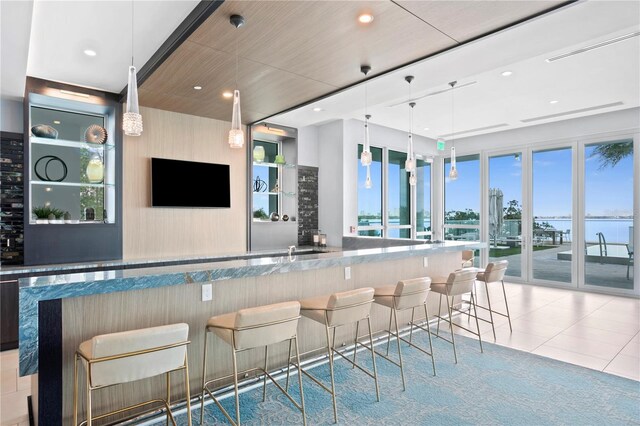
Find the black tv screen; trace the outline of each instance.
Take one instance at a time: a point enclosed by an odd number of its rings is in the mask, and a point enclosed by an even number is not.
[[[229,165],[164,159],[152,158],[151,171],[151,198],[153,207],[184,207],[207,208],[230,208],[230,172]]]

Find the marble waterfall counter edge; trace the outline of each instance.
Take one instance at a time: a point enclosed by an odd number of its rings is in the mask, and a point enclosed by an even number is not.
[[[410,257],[487,248],[486,243],[476,242],[445,242],[445,243],[315,254],[309,254],[290,259],[286,256],[194,264],[189,264],[161,267],[62,274],[20,279],[19,310],[19,338],[20,376],[38,373],[38,304],[42,301],[155,288],[185,284],[200,283],[302,271],[402,259]]]

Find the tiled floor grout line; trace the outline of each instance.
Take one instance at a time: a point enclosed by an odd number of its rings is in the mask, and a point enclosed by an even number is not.
[[[639,332],[632,336],[631,336],[630,340],[628,340],[616,354],[607,364],[603,369],[602,371],[606,370],[608,367],[626,347],[639,333],[640,335],[640,330]]]

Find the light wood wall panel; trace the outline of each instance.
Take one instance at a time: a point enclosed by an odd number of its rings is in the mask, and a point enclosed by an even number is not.
[[[123,167],[123,255],[125,259],[147,258],[180,257],[196,255],[207,255],[246,251],[246,149],[230,149],[226,137],[231,126],[228,122],[142,107],[144,131],[141,137],[125,137]],[[226,164],[230,164],[231,208],[217,209],[187,208],[151,208],[151,192],[150,169],[152,157]],[[217,181],[182,182],[183,185],[196,185],[202,192],[217,191]],[[183,177],[175,176],[179,182]]]
[[[209,317],[243,308],[294,300],[364,287],[376,287],[394,284],[399,280],[424,276],[445,276],[460,266],[461,256],[460,251],[429,257],[429,267],[425,268],[421,257],[351,266],[351,280],[344,280],[344,269],[340,267],[213,282],[213,301],[201,302],[201,284],[180,285],[162,288],[63,299],[63,379],[64,425],[72,416],[73,355],[80,343],[96,335],[181,322],[188,323],[190,328],[189,364],[192,395],[196,395],[201,387],[204,325]],[[96,392],[92,403],[97,412],[164,395],[164,378],[160,376],[154,379],[113,387]],[[324,327],[303,317],[298,326],[300,350],[308,356],[321,350],[326,343]],[[232,372],[230,348],[217,337],[211,337],[209,350],[208,378],[226,375]],[[263,349],[244,351],[238,355],[239,369],[259,366],[263,361]],[[389,309],[374,304],[371,315],[374,332],[385,329],[388,323]],[[284,365],[287,347],[285,343],[270,348],[270,366],[274,367]],[[349,325],[337,328],[336,342],[349,344],[353,342],[356,327]],[[176,373],[172,382],[173,400],[184,398],[183,380]],[[429,296],[430,315],[437,313],[438,297],[434,294]],[[410,310],[399,314],[399,324],[406,325],[410,318]],[[444,358],[453,362],[453,354],[448,347]],[[84,414],[84,402],[81,397],[81,409]],[[422,318],[421,312],[416,312],[416,318]],[[81,381],[86,377],[81,372]]]

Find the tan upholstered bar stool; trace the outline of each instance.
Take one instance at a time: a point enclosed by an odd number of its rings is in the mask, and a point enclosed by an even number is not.
[[[329,388],[305,370],[301,371],[332,396],[334,420],[337,424],[337,404],[336,400],[333,353],[340,356],[357,368],[374,379],[377,401],[380,401],[378,381],[370,318],[370,311],[374,298],[374,288],[361,288],[353,290],[301,300],[301,314],[306,317],[325,325],[331,382],[331,388]],[[351,360],[335,349],[335,329],[339,326],[356,323],[356,335],[354,341],[354,359]],[[358,343],[372,352],[373,374],[355,363],[357,348]],[[359,322],[367,320],[369,335],[369,346],[358,341]]]
[[[475,255],[473,250],[463,250],[462,253],[462,259],[461,268],[469,268],[474,266]]]
[[[300,303],[296,301],[286,302],[252,308],[242,309],[238,311],[213,317],[209,319],[205,328],[205,336],[203,364],[203,379],[202,386],[200,424],[203,425],[204,415],[204,398],[207,393],[231,423],[239,426],[241,422],[240,415],[238,374],[243,374],[253,371],[260,371],[264,374],[263,385],[263,402],[266,395],[266,382],[267,378],[301,411],[304,425],[306,421],[298,344],[297,337],[297,327],[300,316]],[[208,336],[211,331],[230,346],[232,355],[233,374],[207,381],[206,377],[207,361],[207,342]],[[286,390],[268,373],[268,346],[285,341],[289,342],[287,366]],[[228,378],[233,377],[235,396],[235,422],[223,407],[208,386],[214,381]],[[261,347],[265,347],[265,355],[264,368],[253,368],[239,373],[236,356],[238,352]],[[292,342],[295,343],[296,362],[298,369],[298,378],[301,401],[297,403],[287,391],[289,379]]]
[[[379,287],[375,289],[375,303],[390,308],[390,312],[386,355],[378,354],[388,361],[399,367],[401,374],[403,389],[406,389],[403,362],[400,341],[404,342],[428,355],[431,359],[434,377],[436,374],[435,361],[433,355],[433,349],[430,329],[428,326],[429,315],[426,302],[428,294],[430,290],[431,279],[427,277],[399,281],[395,286]],[[397,312],[409,309],[412,311],[410,326],[410,330],[409,341],[400,336],[397,316]],[[417,327],[427,332],[429,340],[429,352],[412,343],[413,327]],[[389,350],[390,340],[392,335],[396,337],[399,362],[389,358]],[[427,324],[426,328],[415,322],[415,309],[423,307]],[[392,319],[395,323],[395,334],[392,330]]]
[[[454,353],[455,362],[457,363],[457,356],[453,326],[456,326],[478,336],[481,352],[483,352],[482,342],[481,338],[475,301],[472,290],[474,286],[477,273],[476,268],[469,268],[463,269],[450,273],[448,277],[437,277],[432,278],[431,287],[431,291],[440,295],[439,309],[438,314],[437,336],[452,344]],[[474,316],[477,328],[475,332],[458,324],[452,322],[453,311],[460,311],[454,308],[454,297],[470,294],[470,302],[471,306],[474,310]],[[439,334],[440,320],[448,321],[451,333],[451,339],[450,341],[443,337]],[[444,319],[441,314],[442,297],[444,294],[447,304],[448,316]]]
[[[167,423],[176,424],[170,408],[171,401],[170,396],[171,387],[170,372],[183,370],[186,389],[186,397],[188,424],[191,426],[190,393],[187,354],[189,324],[181,323],[169,325],[96,336],[80,344],[74,360],[74,425],[78,425],[78,365],[80,360],[86,371],[86,400],[87,420],[80,423],[89,426],[96,420],[154,403],[163,403],[167,413]],[[162,374],[166,374],[167,394],[166,399],[157,399],[133,405],[96,416],[92,412],[92,392],[103,388],[153,377]]]
[[[481,320],[491,323],[494,337],[495,340],[496,336],[493,315],[495,314],[500,315],[508,319],[510,329],[512,332],[512,328],[507,298],[504,283],[504,278],[508,265],[508,260],[502,260],[488,264],[484,271],[478,272],[476,280],[484,283],[488,306],[486,307],[476,303],[476,307],[488,311],[490,315],[490,321],[482,319]],[[501,283],[505,302],[506,314],[493,309],[491,304],[488,284],[492,283]]]

